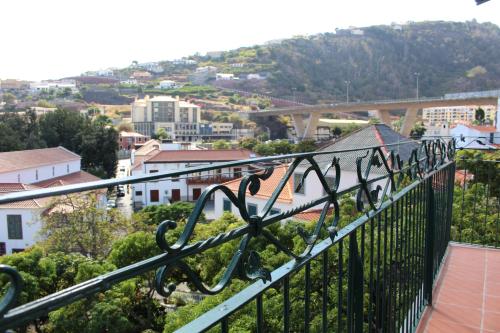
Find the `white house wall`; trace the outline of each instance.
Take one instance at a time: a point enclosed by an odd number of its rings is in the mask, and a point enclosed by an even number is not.
[[[21,250],[34,245],[39,238],[39,232],[41,228],[41,222],[40,215],[43,209],[0,209],[0,242],[5,243],[6,245],[6,253],[11,254],[13,249],[17,249]],[[23,239],[8,239],[7,215],[21,215],[22,223],[22,233]]]
[[[27,169],[19,170],[12,172],[4,173],[0,174],[0,183],[19,183],[30,184],[46,180],[76,172],[80,171],[80,167],[81,165],[80,160],[66,162],[50,165],[42,166],[35,168],[31,168]],[[38,173],[38,179],[37,176],[37,171]]]

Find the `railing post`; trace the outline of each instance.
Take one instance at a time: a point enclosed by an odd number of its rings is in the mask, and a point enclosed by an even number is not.
[[[347,310],[347,332],[363,332],[363,265],[360,258],[358,248],[356,236],[357,232],[352,232],[349,236],[349,251],[348,274]]]
[[[433,175],[427,179],[426,190],[427,194],[426,198],[427,202],[426,204],[427,208],[426,229],[425,246],[425,268],[424,275],[425,273],[424,284],[424,293],[427,305],[431,306],[432,304],[433,275],[434,275],[434,255],[435,237],[434,233],[435,227],[435,206],[433,184]]]

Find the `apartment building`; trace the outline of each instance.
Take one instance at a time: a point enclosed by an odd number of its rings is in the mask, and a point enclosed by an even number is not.
[[[171,139],[186,141],[192,141],[196,140],[199,133],[199,124],[201,120],[200,106],[168,96],[159,96],[151,98],[147,96],[143,99],[137,99],[132,104],[132,120],[135,131],[144,135],[149,136],[157,132],[160,128],[164,128],[169,135]]]
[[[440,107],[424,108],[422,116],[423,122],[427,125],[433,125],[446,123],[447,124],[454,124],[458,123],[471,124],[475,119],[475,111],[480,107],[485,111],[485,120],[489,120],[493,123],[495,120],[495,116],[497,109],[497,107],[493,105],[485,105],[487,106],[460,106]]]

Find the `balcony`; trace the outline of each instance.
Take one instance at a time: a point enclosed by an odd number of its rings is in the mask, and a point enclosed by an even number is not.
[[[188,177],[185,182],[189,185],[207,185],[217,183],[224,183],[241,177],[241,174],[236,176],[226,175],[212,175],[196,176]]]
[[[232,167],[260,165],[264,168],[244,173],[237,194],[222,185],[209,186],[202,193],[187,221],[163,221],[156,229],[156,242],[159,252],[73,285],[58,288],[48,295],[27,301],[23,293],[34,283],[30,280],[23,283],[22,268],[0,265],[0,331],[22,327],[34,328],[56,318],[63,320],[58,311],[67,305],[94,306],[83,313],[97,313],[103,322],[112,322],[111,312],[96,312],[100,303],[124,281],[145,277],[155,286],[154,299],[162,302],[180,293],[178,289],[188,289],[208,296],[195,298],[198,304],[183,305],[165,315],[164,330],[180,332],[222,331],[283,332],[429,332],[497,330],[499,284],[493,280],[500,267],[500,255],[497,249],[499,238],[499,160],[478,160],[476,156],[462,155],[458,160],[453,141],[423,141],[403,162],[393,151],[406,143],[326,153],[307,153],[229,162],[168,172],[4,195],[0,197],[0,204],[87,191],[122,184],[145,182]],[[203,209],[218,190],[230,201],[240,216],[239,221],[203,234],[213,222],[199,222]],[[250,214],[247,203],[265,187],[275,168],[283,163],[289,164],[287,170],[257,214]],[[276,214],[269,213],[277,205],[280,192],[288,190],[296,171],[302,175],[290,190],[300,198],[300,203],[289,209],[282,209]],[[291,221],[295,215],[319,207],[321,213],[317,221],[302,223]],[[342,177],[356,176],[352,184],[339,190]],[[319,187],[310,189],[310,178],[315,178]],[[454,180],[457,169],[461,170],[462,179]],[[91,324],[93,317],[89,317],[82,325]],[[301,192],[316,194],[309,198]],[[124,308],[126,300],[119,300]]]

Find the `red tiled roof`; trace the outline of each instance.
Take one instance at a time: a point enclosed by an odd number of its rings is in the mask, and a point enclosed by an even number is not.
[[[80,160],[80,156],[62,147],[57,147],[55,148],[51,148],[17,151],[0,153],[0,173],[4,173],[14,171],[58,163]]]
[[[93,175],[84,171],[78,171],[73,173],[58,177],[50,179],[35,183],[33,184],[44,188],[51,187],[67,185],[82,183],[90,182],[100,180],[100,178]]]
[[[260,188],[258,192],[252,197],[247,189],[247,195],[251,197],[263,199],[269,199],[286,173],[288,169],[288,165],[283,165],[275,168],[273,173],[267,180],[261,181]],[[293,197],[293,190],[292,179],[290,178],[278,197],[277,200],[279,202],[288,203],[292,203]],[[238,193],[240,183],[242,178],[239,178],[234,180],[227,182],[223,184],[236,194]]]
[[[294,219],[297,219],[302,221],[313,222],[318,221],[321,215],[322,209],[311,209],[294,215]],[[333,210],[332,208],[329,208],[328,212],[328,216],[330,216]]]
[[[173,162],[214,162],[231,161],[247,159],[257,156],[252,151],[245,149],[224,149],[222,150],[167,150],[161,151],[144,162],[146,163]]]
[[[0,205],[0,208],[13,208],[11,209],[20,208],[42,208],[46,206],[50,200],[50,198],[40,198],[38,199],[32,199],[21,201],[4,204]],[[20,183],[0,183],[0,196],[8,193],[39,189],[42,188],[38,186]]]

